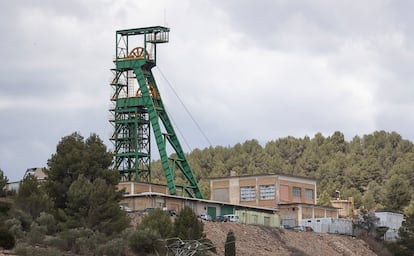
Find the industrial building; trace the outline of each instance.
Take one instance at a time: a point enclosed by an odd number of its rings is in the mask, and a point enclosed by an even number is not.
[[[317,180],[304,177],[290,176],[282,174],[265,174],[267,175],[244,176],[235,176],[210,179],[211,199],[213,200],[252,206],[276,208],[279,204],[294,203],[299,203],[316,204],[317,192]]]
[[[311,178],[287,175],[283,174],[264,174],[266,175],[235,176],[216,178],[210,179],[211,198],[212,200],[249,206],[262,207],[277,209],[281,221],[281,225],[290,226],[295,226],[300,224],[302,219],[315,218],[338,218],[338,208],[316,205],[317,191],[317,181]]]
[[[218,216],[233,214],[239,217],[240,223],[249,224],[257,224],[275,227],[280,227],[280,220],[276,209],[235,204],[217,201],[171,195],[169,193],[168,187],[164,185],[135,182],[121,182],[118,186],[119,189],[124,189],[125,193],[121,204],[135,211],[143,212],[147,209],[159,208],[164,209],[167,211],[173,211],[178,213],[186,206],[190,207],[196,215],[206,214],[210,215],[213,220]]]

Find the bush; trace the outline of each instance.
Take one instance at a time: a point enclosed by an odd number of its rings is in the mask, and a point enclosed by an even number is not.
[[[33,220],[30,215],[20,210],[12,210],[11,215],[12,216],[14,216],[14,218],[20,221],[22,230],[25,232],[26,232],[30,231],[31,223],[32,225],[32,220]]]
[[[160,234],[161,238],[169,238],[173,233],[173,226],[172,222],[168,213],[159,208],[154,209],[156,210],[149,212],[148,215],[144,216],[138,228],[142,230],[149,229],[157,232]]]
[[[30,232],[28,232],[27,237],[28,242],[32,245],[35,245],[42,244],[45,237],[45,236],[47,229],[45,226],[40,226],[35,222],[33,222],[31,226]]]
[[[116,256],[120,256],[124,255],[128,245],[127,246],[127,241],[121,238],[115,238],[101,245],[97,248],[97,255],[103,256],[107,255]]]
[[[175,235],[180,238],[184,240],[198,240],[204,237],[203,231],[204,229],[204,225],[201,221],[197,219],[197,217],[192,210],[192,209],[186,206],[175,219],[174,226]]]
[[[7,219],[9,220],[5,221],[5,224],[10,231],[14,236],[18,238],[22,238],[24,235],[23,229],[22,226],[21,221],[15,218],[11,218],[13,219]]]
[[[48,235],[52,235],[56,233],[57,228],[57,224],[55,218],[51,214],[43,212],[41,212],[39,217],[36,220],[36,221],[39,225],[47,227],[46,228],[46,234]]]
[[[73,253],[83,255],[93,255],[98,246],[99,245],[105,242],[105,237],[101,233],[92,231],[92,230],[84,228],[75,228],[77,229],[72,229],[64,231],[59,233],[57,237],[49,241],[49,245],[53,246],[57,248],[62,251],[70,251]]]
[[[232,230],[230,230],[227,234],[227,236],[225,244],[225,256],[235,256],[236,254],[235,240],[235,236]]]
[[[9,210],[11,209],[11,203],[0,201],[0,214],[5,215],[7,215]]]
[[[166,250],[165,243],[161,238],[158,232],[153,230],[147,229],[145,230],[138,230],[131,234],[129,241],[129,245],[132,250],[139,255],[159,254],[163,255]]]
[[[54,248],[47,248],[33,247],[27,244],[21,243],[19,244],[18,244],[14,250],[14,253],[15,251],[16,255],[25,256],[51,256],[62,255],[62,252]]]
[[[5,227],[4,226],[0,226],[0,247],[4,248],[5,249],[12,249],[15,245],[15,238],[11,232]]]

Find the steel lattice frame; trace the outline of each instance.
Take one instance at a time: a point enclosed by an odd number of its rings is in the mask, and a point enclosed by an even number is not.
[[[123,180],[150,182],[151,176],[150,164],[151,160],[150,133],[152,128],[160,156],[170,193],[176,196],[177,190],[174,180],[175,170],[180,170],[189,184],[184,185],[184,191],[191,197],[203,198],[196,179],[188,163],[163,104],[156,82],[151,69],[156,66],[156,44],[168,42],[169,28],[159,26],[135,29],[122,30],[116,31],[116,51],[114,78],[111,84],[113,91],[112,101],[114,106],[110,110],[114,117],[111,121],[114,126],[114,132],[111,138],[115,145],[114,156],[114,169],[119,171]],[[129,48],[129,44],[134,44],[133,40],[136,36],[143,36],[144,42],[142,47]],[[167,154],[167,145],[175,152],[175,158],[169,158]]]

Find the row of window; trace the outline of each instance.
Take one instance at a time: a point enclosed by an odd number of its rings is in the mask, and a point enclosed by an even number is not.
[[[313,200],[314,198],[314,191],[311,189],[304,189],[304,192],[305,200]],[[299,187],[293,187],[293,197],[296,198],[301,198],[302,195],[301,194],[302,189]]]
[[[256,199],[256,187],[254,186],[242,186],[244,187],[240,187],[240,200],[243,201],[255,201]],[[261,185],[260,188],[260,200],[274,200],[275,198],[275,186],[273,185]],[[313,200],[314,198],[314,190],[312,189],[304,189],[304,192],[305,200]],[[292,193],[294,198],[301,198],[302,196],[302,188],[298,187],[292,187]]]

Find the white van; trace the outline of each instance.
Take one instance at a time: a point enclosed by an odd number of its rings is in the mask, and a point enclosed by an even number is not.
[[[227,214],[229,215],[223,215],[225,216],[223,217],[227,219],[227,221],[232,222],[239,222],[239,217],[237,215],[231,214]]]

